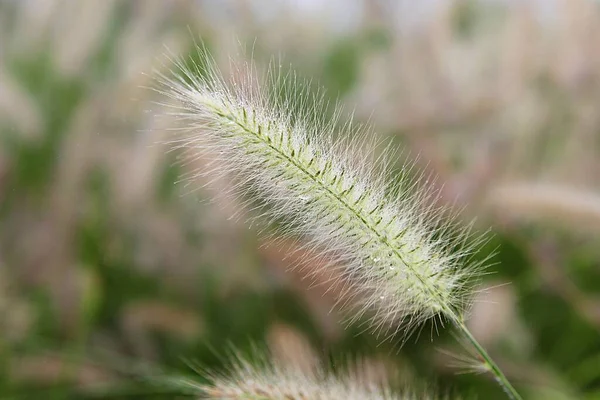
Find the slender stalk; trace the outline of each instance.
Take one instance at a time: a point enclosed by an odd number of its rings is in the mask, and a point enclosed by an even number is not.
[[[454,321],[455,326],[459,329],[474,347],[488,368],[489,371],[493,374],[495,379],[509,397],[514,400],[523,400],[520,395],[512,385],[502,371],[483,347],[475,338],[464,323],[461,321]]]

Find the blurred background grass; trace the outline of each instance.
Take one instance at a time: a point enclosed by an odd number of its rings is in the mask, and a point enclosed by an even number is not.
[[[201,159],[182,165],[164,143],[174,122],[154,115],[161,113],[160,98],[152,89],[155,73],[169,68],[168,54],[195,57],[194,40],[202,40],[225,71],[241,45],[253,46],[254,60],[261,66],[280,54],[302,75],[322,84],[330,97],[348,105],[360,122],[371,121],[379,135],[407,149],[425,172],[437,174],[443,202],[462,209],[465,224],[476,216],[478,231],[492,227],[493,237],[478,256],[494,256],[469,325],[528,399],[600,399],[600,48],[600,16],[597,3],[590,0],[518,1],[390,1],[382,0],[320,1],[2,0],[0,4],[0,390],[3,399],[183,398],[184,394],[169,386],[157,386],[153,376],[186,375],[201,381],[188,363],[219,369],[230,347],[245,350],[256,344],[269,347],[277,358],[300,360],[310,368],[318,358],[335,363],[346,354],[360,354],[365,360],[362,373],[377,377],[388,373],[397,384],[435,384],[439,389],[486,399],[504,398],[493,382],[482,376],[461,375],[461,360],[447,354],[464,352],[447,332],[433,333],[430,325],[403,344],[365,333],[361,324],[346,326],[332,307],[337,297],[287,269],[303,257],[299,253],[285,259],[295,245],[274,245],[240,221],[227,219],[238,206],[215,185],[203,188],[199,178],[187,186],[175,183],[203,164]]]

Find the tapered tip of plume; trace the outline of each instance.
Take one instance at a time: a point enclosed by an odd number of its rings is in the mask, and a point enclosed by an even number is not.
[[[446,212],[438,209],[429,182],[418,178],[411,167],[404,167],[401,179],[391,175],[391,166],[396,163],[399,152],[389,147],[384,152],[368,144],[374,142],[372,133],[349,124],[339,124],[340,111],[329,112],[323,96],[310,96],[293,73],[283,73],[281,67],[273,66],[262,80],[251,63],[235,65],[230,79],[225,79],[204,49],[199,49],[200,65],[176,59],[174,75],[162,77],[162,93],[172,99],[172,112],[181,122],[172,143],[193,159],[205,158],[207,167],[192,174],[193,179],[202,174],[226,187],[241,205],[252,204],[253,214],[263,221],[276,221],[277,236],[299,238],[308,254],[316,254],[323,268],[331,272],[342,285],[345,294],[343,304],[351,307],[353,319],[368,312],[373,329],[409,330],[424,320],[440,314],[458,322],[468,302],[469,282],[480,265],[470,262],[473,248],[468,245],[467,233],[449,229]]]

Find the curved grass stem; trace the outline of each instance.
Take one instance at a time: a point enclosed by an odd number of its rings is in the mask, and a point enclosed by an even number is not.
[[[523,400],[520,395],[512,385],[502,371],[483,347],[475,338],[464,323],[461,321],[454,321],[455,326],[460,330],[474,347],[489,371],[493,374],[495,379],[509,397],[514,400]]]

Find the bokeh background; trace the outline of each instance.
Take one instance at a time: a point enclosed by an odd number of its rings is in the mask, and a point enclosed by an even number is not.
[[[175,123],[162,115],[161,96],[154,91],[156,73],[170,69],[169,55],[197,57],[193,41],[202,41],[225,71],[244,45],[252,47],[256,64],[265,65],[280,54],[302,76],[316,81],[364,122],[370,121],[378,135],[404,149],[423,171],[437,175],[442,202],[462,209],[461,224],[476,218],[475,230],[492,232],[479,257],[493,257],[468,324],[528,399],[600,399],[600,5],[592,0],[486,1],[301,0],[275,1],[243,0],[0,0],[0,397],[15,399],[162,399],[187,398],[179,388],[162,382],[164,377],[185,376],[203,382],[190,364],[220,370],[231,347],[243,352],[255,346],[269,348],[275,357],[313,368],[317,359],[336,368],[337,360],[361,356],[359,374],[401,385],[419,385],[482,399],[502,399],[504,395],[487,376],[464,374],[463,350],[448,331],[431,334],[431,325],[404,343],[368,334],[360,324],[347,326],[332,306],[337,295],[287,269],[303,257],[289,245],[274,244],[238,219],[227,218],[239,207],[216,186],[203,187],[201,182],[177,183],[203,162],[178,164],[178,153],[165,144]]]

